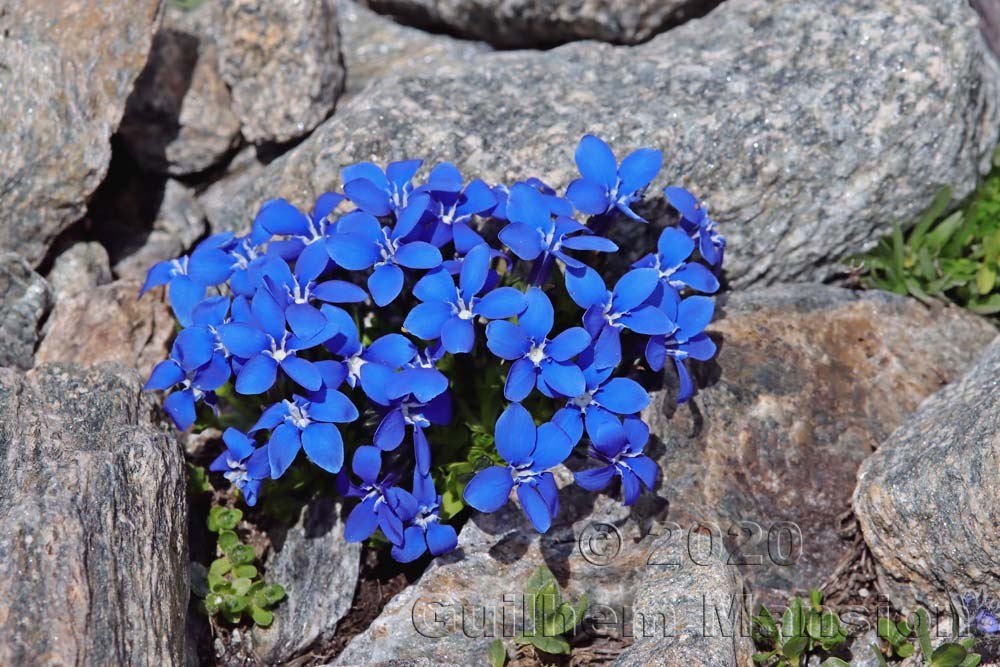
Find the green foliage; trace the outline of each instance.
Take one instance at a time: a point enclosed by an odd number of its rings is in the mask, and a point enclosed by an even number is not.
[[[254,563],[256,556],[253,547],[242,542],[235,530],[243,517],[242,510],[216,506],[211,509],[207,521],[208,529],[217,535],[217,552],[220,556],[208,567],[206,587],[202,592],[204,610],[211,616],[221,615],[226,621],[235,624],[241,623],[246,615],[254,623],[264,628],[273,622],[273,609],[285,596],[284,589],[278,584],[267,584],[260,576]]]
[[[805,664],[808,655],[819,652],[829,652],[845,642],[848,632],[834,612],[822,606],[822,593],[817,590],[811,590],[808,601],[796,597],[778,620],[762,605],[758,615],[753,617],[753,638],[758,647],[764,649],[753,656],[754,662],[769,667],[794,667]],[[837,658],[831,657],[822,663],[824,667],[841,667],[847,663]]]
[[[963,208],[944,216],[951,198],[950,188],[941,189],[930,207],[905,235],[897,222],[890,237],[882,239],[876,248],[860,259],[868,272],[863,281],[868,285],[901,294],[909,294],[924,301],[942,297],[981,314],[1000,314],[1000,285],[997,280],[1000,269],[1000,151],[994,157],[994,170]]]
[[[181,9],[187,10],[191,10],[196,8],[205,2],[207,0],[170,0],[170,4],[172,4],[177,7]]]
[[[489,655],[490,667],[505,667],[507,660],[507,654],[502,642],[501,639],[497,638],[491,644],[489,650]]]
[[[569,641],[563,636],[572,631],[582,620],[587,607],[587,596],[582,596],[575,605],[563,600],[562,593],[555,577],[548,567],[542,565],[529,577],[524,590],[525,600],[532,612],[533,630],[530,635],[527,631],[514,637],[517,644],[529,644],[541,651],[553,655],[570,653]]]
[[[924,667],[977,667],[982,657],[972,651],[975,641],[972,637],[953,642],[946,642],[932,649],[929,622],[926,610],[921,608],[917,612],[915,621],[911,624],[906,621],[894,623],[889,618],[880,618],[878,624],[878,636],[888,643],[885,652],[873,643],[871,649],[882,667],[887,667],[887,658],[903,659],[914,654],[917,646],[919,646]],[[916,645],[911,636],[915,632]]]

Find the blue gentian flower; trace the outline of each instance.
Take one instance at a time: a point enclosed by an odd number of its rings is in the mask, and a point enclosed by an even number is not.
[[[381,217],[394,213],[398,215],[410,206],[414,189],[411,180],[422,163],[422,160],[408,160],[389,163],[384,172],[379,166],[369,162],[363,162],[342,169],[342,179],[345,194],[361,210],[374,216]]]
[[[673,330],[674,326],[663,310],[648,302],[659,283],[659,273],[654,269],[644,268],[631,270],[619,279],[612,291],[607,289],[603,280],[592,268],[581,271],[566,271],[566,285],[571,298],[581,307],[586,309],[583,320],[587,331],[595,341],[595,357],[598,368],[616,367],[621,361],[621,331],[627,329],[643,335],[661,335]]]
[[[272,200],[265,203],[257,214],[256,222],[272,235],[288,237],[272,242],[269,248],[274,250],[283,259],[296,262],[296,274],[317,277],[324,272],[330,261],[325,245],[326,236],[331,233],[335,224],[330,214],[347,198],[340,194],[327,192],[317,198],[311,213],[307,215],[283,199]]]
[[[215,355],[222,359],[216,362],[220,367],[230,355],[219,337],[218,328],[226,322],[231,300],[224,296],[215,296],[202,300],[191,312],[191,324],[179,332],[172,346],[171,355],[185,372],[193,371],[209,363]]]
[[[414,295],[423,302],[412,309],[404,323],[406,330],[425,340],[441,339],[444,349],[451,354],[472,352],[475,342],[474,318],[489,320],[508,318],[521,313],[526,305],[524,295],[517,289],[510,287],[501,287],[480,295],[484,291],[490,271],[490,248],[482,243],[469,251],[462,262],[458,287],[448,272],[442,269],[427,274],[415,284]]]
[[[417,190],[429,192],[432,197],[430,212],[436,213],[437,221],[430,242],[439,248],[452,241],[457,251],[464,254],[476,246],[485,243],[482,237],[470,226],[473,216],[486,214],[497,205],[497,199],[490,187],[478,178],[465,185],[461,173],[452,163],[441,163],[432,170],[425,185]]]
[[[337,232],[328,237],[326,246],[330,256],[340,267],[353,271],[375,268],[368,280],[368,285],[373,299],[378,306],[386,306],[396,298],[402,289],[404,278],[403,268],[418,269],[433,269],[441,265],[442,259],[439,249],[426,241],[407,241],[406,237],[413,230],[429,203],[428,195],[421,193],[414,197],[408,208],[401,212],[396,224],[392,229],[382,228],[376,218],[366,213],[357,212],[346,215],[337,223]]]
[[[332,361],[321,361],[316,364],[324,378],[324,388],[308,397],[293,395],[291,400],[286,399],[269,406],[250,430],[251,433],[266,429],[271,431],[268,447],[271,478],[281,477],[295,459],[300,449],[304,449],[311,461],[328,472],[338,473],[343,465],[344,451],[342,435],[335,424],[354,422],[360,414],[349,398],[337,389],[346,374],[344,367]]]
[[[671,205],[680,213],[681,217],[679,224],[682,229],[698,242],[699,251],[707,263],[714,268],[718,269],[722,264],[726,242],[725,237],[720,234],[717,229],[717,223],[709,217],[707,209],[694,195],[684,188],[676,187],[667,187],[664,192]]]
[[[229,379],[230,369],[222,357],[215,355],[205,365],[186,373],[175,359],[168,359],[156,365],[144,387],[144,390],[162,390],[175,389],[165,398],[163,406],[179,430],[185,430],[194,424],[196,417],[196,403],[202,401],[211,406],[215,403],[215,391],[224,385]]]
[[[507,206],[507,215],[510,223],[500,231],[499,238],[516,255],[522,260],[538,262],[537,267],[550,268],[551,262],[555,259],[572,268],[583,268],[583,263],[565,253],[563,249],[608,252],[618,251],[617,245],[609,239],[596,235],[584,225],[563,214],[553,218],[552,203],[560,200],[543,196],[537,189],[525,184],[516,184],[511,190]],[[542,284],[549,271],[540,268],[535,272],[544,274],[531,277],[532,284]]]
[[[417,511],[404,531],[403,542],[401,546],[392,546],[391,555],[397,562],[406,563],[412,562],[429,550],[434,557],[452,551],[457,545],[457,534],[454,527],[440,522],[441,496],[437,493],[430,476],[415,472],[413,483],[413,495],[417,502]]]
[[[447,391],[448,383],[447,377],[435,369],[411,367],[385,377],[384,394],[368,397],[373,401],[385,407],[384,414],[374,434],[374,445],[383,450],[394,450],[404,441],[407,427],[413,428],[414,452],[418,470],[425,475],[430,469],[430,449],[423,430],[433,424],[446,425],[451,422],[451,397]]]
[[[206,286],[198,283],[191,279],[188,274],[189,264],[189,257],[185,256],[180,258],[158,262],[151,267],[140,291],[140,297],[153,288],[164,284],[168,285],[168,297],[175,316],[182,326],[187,326],[191,324],[191,313],[194,308],[205,296]]]
[[[570,437],[575,444],[582,436],[585,427],[588,434],[592,438],[600,426],[609,422],[617,423],[617,415],[630,415],[638,413],[650,404],[649,393],[637,382],[629,378],[621,377],[613,377],[614,367],[598,368],[593,348],[588,348],[580,356],[577,362],[581,368],[586,382],[586,390],[579,395],[569,398],[565,406],[554,414],[553,422],[560,426]]]
[[[615,421],[602,423],[591,437],[592,445],[590,451],[590,456],[605,464],[604,466],[575,473],[574,477],[577,484],[590,491],[604,490],[616,474],[621,477],[625,505],[629,506],[635,503],[641,492],[641,485],[651,490],[655,484],[659,468],[654,461],[642,453],[649,436],[648,426],[636,417],[625,419],[623,424],[619,424]]]
[[[230,427],[222,434],[226,448],[209,466],[209,470],[222,473],[229,482],[239,488],[248,506],[256,505],[263,480],[268,479],[270,470],[268,462],[267,447],[256,448],[254,441],[236,429]]]
[[[716,351],[716,345],[704,331],[710,322],[714,313],[714,303],[710,298],[702,296],[691,296],[679,301],[671,289],[663,292],[664,296],[660,307],[672,321],[676,322],[676,328],[666,335],[654,335],[648,341],[645,352],[646,359],[651,369],[657,371],[662,369],[668,357],[673,359],[679,378],[678,402],[682,403],[693,397],[694,387],[692,379],[684,361],[688,358],[704,361],[712,358]]]
[[[504,391],[507,400],[518,402],[527,397],[535,385],[546,396],[577,396],[585,391],[586,385],[582,371],[571,360],[591,344],[591,336],[581,327],[567,329],[551,340],[547,338],[554,325],[554,311],[547,295],[539,289],[532,287],[526,294],[526,310],[519,316],[517,324],[502,320],[490,322],[486,330],[488,348],[497,357],[514,362],[507,375]]]
[[[494,512],[506,503],[512,489],[516,488],[522,508],[537,530],[545,533],[558,513],[558,493],[554,478],[549,469],[563,462],[572,451],[573,443],[563,430],[549,421],[537,428],[529,412],[518,403],[512,403],[498,419],[495,430],[495,440],[498,453],[508,464],[504,466],[493,466],[477,473],[465,488],[464,497],[469,505],[483,512]]]
[[[361,498],[361,502],[353,508],[346,521],[344,535],[347,542],[360,542],[371,536],[377,528],[381,528],[386,537],[393,545],[400,546],[404,543],[404,522],[410,521],[417,513],[418,503],[412,494],[394,485],[395,475],[390,473],[380,479],[381,453],[375,446],[361,446],[355,452],[352,462],[353,473],[361,479],[361,484],[349,483],[346,496]]]
[[[611,149],[604,141],[592,135],[584,135],[576,151],[575,160],[582,177],[572,182],[567,189],[567,197],[580,212],[592,215],[600,215],[616,210],[639,222],[647,222],[631,209],[631,205],[640,200],[648,186],[660,170],[662,163],[662,154],[659,150],[639,149],[624,158],[619,166]]]
[[[676,290],[688,287],[704,293],[715,293],[719,288],[719,282],[716,276],[702,264],[688,261],[695,247],[695,242],[689,235],[674,227],[667,227],[661,233],[658,243],[658,252],[644,257],[633,265],[634,268],[654,268],[659,272],[660,280],[664,285]]]

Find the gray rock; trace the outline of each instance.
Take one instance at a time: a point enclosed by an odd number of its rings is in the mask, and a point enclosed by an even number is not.
[[[253,218],[249,217],[224,227],[216,225],[215,221],[224,219],[231,204],[230,200],[234,192],[238,192],[252,186],[265,170],[265,164],[258,159],[256,148],[251,145],[242,148],[234,157],[223,176],[199,195],[197,200],[206,215],[211,232],[216,233],[229,230],[235,230],[242,234],[249,230]]]
[[[734,285],[824,278],[837,262],[873,245],[895,219],[907,221],[928,205],[941,184],[953,184],[958,198],[968,193],[989,164],[1000,126],[996,66],[977,33],[975,14],[964,0],[867,0],[830,7],[826,0],[730,0],[703,19],[690,22],[636,48],[577,42],[545,53],[514,52],[483,55],[430,70],[407,70],[377,82],[342,108],[306,141],[269,165],[253,182],[227,190],[222,210],[207,210],[213,229],[245,229],[263,200],[280,196],[308,208],[317,194],[339,186],[340,167],[362,160],[386,161],[408,157],[453,161],[468,175],[505,183],[534,174],[561,188],[576,175],[572,155],[582,133],[593,132],[609,140],[620,154],[643,145],[663,149],[666,167],[650,192],[672,183],[688,186],[708,200],[729,241],[728,276]],[[662,196],[646,213],[655,218],[665,209]]]
[[[513,501],[495,514],[474,516],[461,530],[457,551],[434,560],[417,583],[398,593],[364,632],[355,637],[333,663],[337,665],[363,665],[392,660],[432,660],[432,664],[483,665],[491,641],[500,636],[512,651],[514,635],[524,630],[524,598],[522,591],[529,576],[542,564],[548,565],[572,599],[588,594],[588,617],[599,619],[594,634],[621,636],[627,634],[627,612],[638,581],[652,556],[649,550],[657,532],[649,526],[664,514],[664,506],[647,497],[630,511],[616,499],[590,494],[571,484],[568,470],[561,469],[557,477],[561,488],[561,513],[547,534],[539,535]]]
[[[701,553],[711,553],[711,559],[694,561],[688,544],[667,536],[653,544],[652,551],[655,556],[640,583],[633,607],[635,643],[620,655],[613,667],[673,667],[679,665],[694,667],[750,667],[754,648],[750,635],[749,600],[744,594],[742,581],[721,544],[704,535],[695,535],[703,543],[694,548]]]
[[[490,49],[485,43],[452,38],[404,26],[369,9],[353,0],[337,0],[337,11],[342,53],[346,74],[345,89],[339,103],[343,103],[360,92],[369,84],[390,74],[416,66],[428,70],[453,62],[466,60]]]
[[[256,653],[266,664],[281,665],[316,643],[330,640],[339,622],[351,608],[360,567],[361,544],[344,542],[341,505],[328,498],[321,498],[304,508],[298,523],[288,531],[280,548],[271,555],[265,565],[268,580],[283,584],[288,595],[277,612],[272,626],[267,629],[254,628],[252,635]]]
[[[973,6],[980,15],[980,26],[982,34],[989,45],[994,54],[1000,55],[1000,0],[971,0]]]
[[[637,43],[647,40],[657,34],[719,4],[718,0],[366,0],[368,5],[379,12],[391,14],[402,21],[454,33],[463,37],[485,40],[502,47],[525,48],[549,46],[576,40],[593,39],[619,43]]]
[[[982,590],[995,599],[1000,597],[1000,516],[995,499],[1000,491],[1000,470],[996,464],[1000,455],[1000,339],[996,340],[963,378],[927,399],[914,415],[896,430],[860,468],[853,504],[866,542],[877,561],[880,586],[897,608],[912,609],[915,603],[942,606],[950,595]]]
[[[88,370],[69,365],[47,365],[23,375],[10,369],[0,369],[0,554],[0,633],[0,665],[95,665],[178,666],[184,664],[184,626],[188,601],[187,530],[184,465],[180,447],[167,433],[152,424],[152,403],[142,396],[136,373],[111,366]]]
[[[840,560],[853,554],[853,542],[840,538],[840,516],[849,509],[857,468],[926,397],[961,374],[996,335],[996,329],[985,320],[958,308],[941,306],[929,309],[915,300],[879,292],[859,292],[819,285],[788,285],[733,293],[720,304],[721,317],[710,329],[721,349],[713,363],[695,368],[701,389],[689,405],[676,408],[672,389],[657,392],[643,416],[663,445],[658,456],[664,480],[657,494],[666,499],[681,539],[704,522],[719,541],[724,541],[759,602],[781,609],[791,593],[804,594],[834,574]]]
[[[240,120],[232,110],[229,90],[220,73],[216,31],[221,20],[221,3],[209,1],[187,11],[169,3],[162,26],[154,40],[149,60],[136,82],[135,90],[129,98],[120,132],[129,150],[145,168],[172,174],[187,174],[205,170],[220,161],[239,142]]]
[[[158,212],[147,235],[143,238],[135,238],[116,250],[119,259],[114,264],[115,273],[119,278],[143,281],[152,264],[178,257],[190,250],[206,231],[205,214],[192,191],[173,179],[166,182]]]
[[[38,340],[38,327],[51,307],[54,298],[51,288],[43,278],[34,272],[25,260],[15,253],[0,252],[0,342],[0,366],[9,366],[25,370],[32,367],[35,347]]]
[[[0,6],[0,137],[0,214],[6,222],[0,226],[0,249],[17,251],[35,266],[42,260],[52,239],[84,214],[87,197],[94,191],[106,173],[111,153],[109,139],[118,125],[134,81],[146,61],[152,39],[160,17],[161,0],[115,0],[83,3],[67,0],[55,0],[44,2],[7,2]]]
[[[251,142],[284,142],[307,134],[329,116],[343,87],[344,71],[340,61],[340,44],[337,30],[334,0],[232,0],[225,4],[219,54],[222,76],[231,89],[233,109],[240,120],[244,137]]]
[[[111,282],[112,278],[107,250],[98,242],[81,242],[73,244],[57,257],[46,279],[54,290],[57,300],[71,297],[77,294],[87,292],[98,286]]]
[[[139,281],[119,280],[58,301],[45,325],[45,335],[36,352],[36,362],[70,362],[88,367],[111,361],[134,369],[145,379],[156,364],[166,358],[169,352],[169,343],[176,335],[176,324],[166,298],[165,289],[156,289],[139,300],[138,295],[141,285]]]

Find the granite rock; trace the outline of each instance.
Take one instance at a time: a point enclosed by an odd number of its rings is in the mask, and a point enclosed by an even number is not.
[[[160,18],[162,0],[110,0],[106,2],[78,2],[74,0],[53,0],[44,2],[5,2],[0,5],[0,137],[0,212],[5,222],[0,227],[0,249],[17,251],[34,265],[41,263],[53,238],[84,215],[87,199],[106,174],[111,153],[109,139],[116,130],[135,79],[146,62],[152,40]]]
[[[220,41],[219,61],[223,78],[230,88],[233,108],[241,123],[243,136],[250,142],[285,142],[306,135],[329,116],[343,87],[344,71],[340,57],[340,43],[336,21],[335,0],[231,0],[224,5]]]
[[[277,550],[273,552],[265,564],[268,579],[283,584],[288,596],[276,613],[274,623],[268,629],[255,628],[252,633],[255,653],[267,664],[283,665],[291,658],[300,654],[317,642],[327,641],[333,636],[339,622],[351,608],[360,569],[361,545],[343,540],[343,521],[341,505],[328,498],[320,498],[304,508],[296,525],[289,529]]]
[[[463,61],[490,49],[485,43],[458,39],[405,26],[377,13],[353,0],[337,0],[337,10],[343,60],[346,71],[345,90],[340,100],[341,104],[359,93],[369,84],[397,71],[409,68],[416,64],[425,69],[432,69],[451,62]]]
[[[618,47],[590,42],[571,44],[550,51],[485,54],[431,69],[409,69],[387,77],[357,95],[302,144],[273,162],[248,184],[241,183],[219,195],[223,208],[207,211],[213,229],[246,229],[262,201],[282,196],[306,208],[319,193],[338,186],[341,167],[362,160],[386,161],[408,157],[453,161],[469,176],[503,183],[534,174],[561,188],[576,175],[572,155],[581,135],[590,131],[611,142],[620,155],[639,146],[655,146],[665,152],[665,167],[651,192],[671,183],[688,186],[707,200],[729,241],[727,274],[733,285],[827,278],[841,260],[869,247],[891,229],[892,220],[911,220],[930,203],[941,184],[952,184],[956,198],[968,194],[989,165],[1000,125],[997,67],[978,34],[976,15],[964,0],[865,0],[832,6],[824,0],[729,0],[703,19],[691,21],[638,47]],[[636,255],[652,245],[655,224],[644,239],[631,240],[629,249]],[[662,196],[645,211],[655,219],[666,209]]]
[[[72,365],[45,365],[25,374],[0,367],[0,555],[0,665],[124,665],[168,667],[184,665],[184,630],[188,596],[187,524],[184,463],[180,448],[170,435],[152,423],[153,405],[141,392],[141,383],[135,372],[108,365],[88,370]]]
[[[368,5],[379,12],[390,14],[404,22],[456,34],[463,37],[484,40],[505,48],[526,48],[543,47],[578,40],[591,39],[619,43],[639,43],[690,18],[704,14],[721,0],[366,0]]]
[[[863,292],[818,285],[786,285],[729,294],[709,331],[721,348],[715,360],[695,369],[701,389],[689,405],[676,407],[671,385],[656,394],[644,417],[663,447],[658,458],[665,480],[657,493],[670,503],[670,516],[681,536],[706,527],[726,546],[758,601],[781,608],[791,593],[803,594],[832,576],[840,560],[853,554],[852,542],[841,538],[839,517],[849,509],[857,468],[917,407],[920,401],[960,375],[996,335],[996,329],[985,320],[955,307],[936,306],[931,310],[915,300],[875,291]]]
[[[145,168],[177,175],[203,171],[220,161],[239,142],[240,120],[232,110],[229,90],[220,73],[216,30],[221,18],[222,3],[208,1],[188,10],[168,3],[162,25],[154,39],[149,59],[137,80],[135,89],[128,101],[120,132],[129,150]]]
[[[105,248],[98,242],[81,242],[74,243],[56,257],[54,264],[46,278],[54,291],[56,300],[66,299],[77,294],[88,292],[94,288],[112,282],[112,277],[108,254]]]
[[[878,449],[860,468],[853,504],[866,542],[877,562],[880,586],[897,608],[912,609],[917,603],[940,607],[952,596],[981,590],[994,599],[1000,599],[1000,514],[995,499],[1000,488],[1000,338],[989,347],[966,375],[927,399],[912,417],[881,443]]]
[[[42,277],[35,273],[27,262],[16,253],[0,252],[0,342],[0,366],[7,366],[25,370],[32,367],[35,348],[39,337],[39,326],[51,307],[54,297],[51,287]]]
[[[53,362],[71,362],[85,366],[91,366],[107,362],[114,362],[135,369],[145,379],[155,364],[169,356],[169,343],[175,335],[175,322],[162,288],[138,298],[141,281],[119,280],[58,301],[45,325],[45,336],[38,348],[36,359],[38,363]]]

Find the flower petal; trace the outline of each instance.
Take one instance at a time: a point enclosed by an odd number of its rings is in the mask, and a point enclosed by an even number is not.
[[[629,271],[617,282],[613,290],[613,310],[618,313],[624,313],[638,306],[648,299],[659,283],[659,273],[653,268],[641,268]]]
[[[611,204],[608,198],[608,188],[592,179],[582,178],[571,182],[566,191],[566,196],[579,212],[590,215],[604,214],[609,208]]]
[[[376,531],[378,519],[373,508],[378,497],[372,496],[364,500],[353,508],[345,523],[344,532],[344,539],[348,542],[360,542],[370,537]]]
[[[389,451],[396,449],[402,442],[405,436],[406,425],[401,409],[393,409],[385,415],[376,430],[374,437],[374,442],[375,446],[382,450]]]
[[[504,227],[499,233],[498,238],[518,257],[523,260],[528,261],[536,259],[543,249],[542,239],[537,229],[527,224],[514,222]]]
[[[480,292],[485,284],[490,266],[490,248],[485,243],[474,248],[467,253],[462,261],[460,277],[461,296],[466,303],[470,302],[474,296]]]
[[[501,415],[495,426],[495,442],[498,452],[502,458],[513,465],[520,465],[528,461],[529,456],[536,445],[536,429],[534,421],[530,413],[519,403],[510,403]]]
[[[574,480],[576,484],[589,491],[596,492],[605,489],[614,477],[617,471],[614,466],[608,465],[600,468],[590,469],[574,473]]]
[[[302,446],[308,457],[318,466],[331,473],[338,473],[343,466],[344,456],[343,440],[340,432],[334,424],[322,423],[311,423],[302,433],[301,440]]]
[[[538,428],[537,443],[532,454],[532,469],[536,471],[546,470],[563,462],[573,450],[574,444],[567,433],[557,425],[551,422],[547,422]]]
[[[487,346],[492,353],[501,359],[510,360],[520,359],[530,350],[530,343],[525,333],[521,327],[510,322],[501,320],[488,323],[486,328]]]
[[[520,314],[526,308],[526,301],[522,292],[512,287],[500,287],[489,292],[476,302],[473,308],[474,314],[487,319],[500,319],[514,316]]]
[[[309,236],[309,220],[307,216],[285,199],[272,199],[263,204],[255,217],[254,224],[260,224],[268,232],[275,235]]]
[[[566,397],[577,397],[587,389],[582,371],[574,364],[551,361],[541,364],[541,375],[547,385],[552,389]]]
[[[596,304],[604,303],[608,297],[608,290],[603,280],[598,273],[589,267],[581,269],[571,269],[566,271],[565,278],[566,288],[571,298],[579,307],[586,309]]]
[[[359,446],[352,459],[352,470],[358,477],[368,484],[375,484],[381,467],[381,453],[375,446]]]
[[[272,479],[280,478],[295,459],[301,447],[300,431],[290,424],[280,424],[272,433],[268,445],[268,450],[271,474]]]
[[[388,194],[385,189],[366,179],[363,178],[344,183],[344,192],[352,202],[362,210],[377,217],[385,216],[392,212],[392,208]]]
[[[402,245],[396,250],[395,257],[397,262],[404,267],[415,269],[431,269],[440,266],[442,262],[442,257],[438,248],[429,243],[421,241],[416,241]]]
[[[619,377],[610,380],[594,394],[593,399],[608,409],[619,414],[636,414],[649,405],[650,399],[648,392],[638,383],[631,379]]]
[[[547,344],[544,351],[547,356],[558,362],[567,361],[584,351],[592,343],[592,339],[588,332],[581,327],[573,327],[562,332]]]
[[[530,394],[536,383],[536,378],[538,374],[538,369],[530,360],[522,358],[514,362],[509,371],[505,382],[504,395],[508,400],[516,402],[522,401]]]
[[[475,329],[471,320],[463,319],[459,317],[450,317],[443,325],[441,331],[441,340],[446,351],[452,354],[467,353],[471,352],[475,343]]]
[[[607,143],[593,135],[587,134],[581,140],[575,153],[575,160],[580,173],[586,178],[602,185],[607,189],[611,189],[616,185],[618,176],[617,162],[613,153]]]
[[[453,316],[453,310],[450,304],[440,301],[428,301],[419,304],[412,309],[406,318],[403,325],[406,331],[424,340],[434,340],[441,337],[443,327]]]
[[[236,380],[235,389],[237,393],[248,395],[260,394],[271,388],[275,382],[278,364],[271,356],[259,354],[252,357],[240,370]]]
[[[368,278],[368,285],[372,298],[376,305],[383,307],[394,301],[401,291],[404,281],[403,271],[397,266],[393,264],[382,264]]]
[[[548,296],[540,289],[532,286],[525,295],[526,305],[525,311],[519,317],[518,322],[520,326],[529,337],[537,342],[543,341],[552,329],[554,322],[554,309]]]
[[[312,296],[318,300],[330,303],[358,303],[367,300],[367,293],[360,287],[353,283],[342,280],[331,280],[320,283],[311,289]]]
[[[714,302],[711,298],[703,296],[691,296],[682,300],[678,308],[678,319],[677,323],[680,329],[678,339],[688,339],[703,331],[711,321],[714,313]]]
[[[630,194],[635,193],[646,188],[658,173],[662,165],[663,160],[662,151],[646,148],[641,148],[631,153],[623,159],[617,173],[621,181],[620,192]]]
[[[426,539],[427,545],[432,555],[437,556],[447,553],[453,550],[457,547],[457,534],[455,528],[449,525],[435,522],[428,525],[426,532]]]
[[[517,496],[526,515],[534,526],[539,532],[544,533],[551,527],[552,518],[549,507],[542,496],[536,488],[528,484],[522,484],[517,486]]]
[[[349,270],[361,270],[369,268],[380,260],[380,250],[378,245],[368,238],[360,234],[354,233],[336,233],[327,237],[326,248],[329,255],[339,266]]]
[[[514,484],[510,469],[506,467],[492,466],[476,474],[466,486],[463,495],[466,503],[477,510],[484,512],[493,512],[499,510],[507,501]]]

